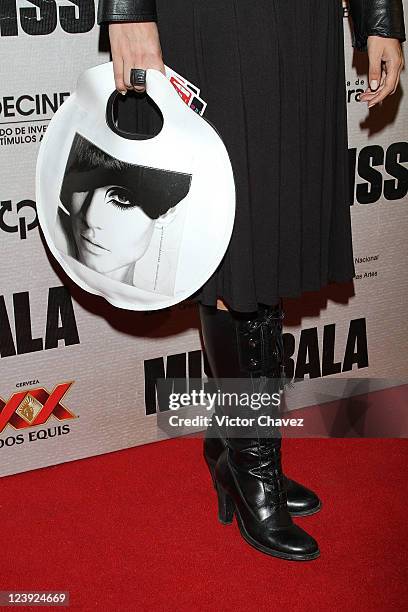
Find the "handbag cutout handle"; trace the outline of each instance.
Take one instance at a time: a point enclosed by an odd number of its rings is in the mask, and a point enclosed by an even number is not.
[[[107,124],[113,132],[122,137],[131,140],[147,140],[155,138],[162,133],[169,118],[184,114],[186,107],[185,103],[181,99],[168,79],[163,73],[155,69],[146,69],[146,86],[145,91],[150,100],[161,115],[162,121],[162,126],[159,132],[155,134],[148,134],[129,132],[118,127],[115,118],[115,106],[121,94],[115,89],[109,96],[106,105],[106,110],[105,115]]]
[[[116,115],[115,110],[118,100],[122,98],[122,96],[116,89],[109,97],[106,106],[106,123],[112,131],[123,138],[131,140],[148,140],[156,137],[161,132],[163,125],[163,116],[157,105],[153,103],[154,106],[161,118],[162,125],[159,131],[153,134],[138,132],[130,132],[119,127],[116,122]]]

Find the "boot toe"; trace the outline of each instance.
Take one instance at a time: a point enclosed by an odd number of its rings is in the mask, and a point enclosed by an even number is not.
[[[294,524],[284,530],[274,531],[269,532],[267,536],[267,542],[270,547],[282,553],[282,556],[292,559],[304,560],[316,558],[319,554],[319,548],[316,540],[305,531],[297,525]]]
[[[319,555],[319,548],[316,540],[299,526],[294,524],[288,531],[286,538],[283,540],[282,545],[287,547],[287,552],[291,554],[306,558],[313,558]]]
[[[312,514],[320,510],[321,506],[321,502],[318,496],[314,492],[303,485],[291,479],[287,479],[287,506],[290,513],[294,516],[303,516]]]

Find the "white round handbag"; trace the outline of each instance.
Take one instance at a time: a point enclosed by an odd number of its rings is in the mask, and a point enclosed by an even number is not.
[[[187,106],[164,74],[154,69],[146,70],[146,93],[161,111],[163,122],[160,133],[149,137],[126,137],[115,126],[112,110],[118,93],[115,89],[112,61],[86,70],[79,78],[75,92],[61,105],[50,122],[39,149],[36,170],[36,197],[39,222],[50,251],[68,275],[84,290],[102,296],[117,307],[135,310],[152,310],[171,306],[192,295],[208,280],[219,264],[228,246],[233,228],[235,209],[235,185],[229,156],[221,137],[210,123]]]

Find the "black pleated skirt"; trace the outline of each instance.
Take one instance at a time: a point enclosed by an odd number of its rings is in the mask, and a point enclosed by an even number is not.
[[[192,298],[205,304],[215,305],[218,296],[237,311],[254,311],[259,304],[274,304],[282,297],[298,297],[305,291],[316,291],[329,283],[350,281],[355,275],[352,247],[349,192],[347,121],[342,1],[337,0],[193,0],[157,0],[158,24],[164,62],[199,87],[208,105],[204,116],[215,126],[223,139],[230,156],[236,184],[236,215],[232,237],[226,254],[215,272]]]

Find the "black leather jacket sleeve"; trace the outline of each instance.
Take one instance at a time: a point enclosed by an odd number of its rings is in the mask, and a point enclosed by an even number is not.
[[[97,19],[98,26],[104,22],[125,21],[142,22],[157,21],[156,4],[156,0],[99,0],[98,6]]]
[[[361,51],[367,51],[367,38],[370,34],[384,37],[397,38],[402,42],[406,40],[405,33],[404,14],[402,0],[349,0],[349,8],[353,24],[352,43],[353,47]]]
[[[403,7],[402,0],[349,0],[350,12],[353,24],[352,41],[353,47],[361,51],[367,51],[367,36],[372,35],[395,38],[401,41],[406,41]],[[156,0],[99,0],[97,16],[97,23],[120,21],[132,21],[136,22],[157,21]]]

